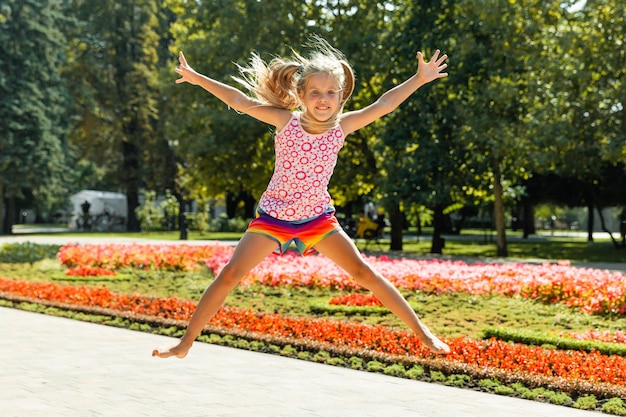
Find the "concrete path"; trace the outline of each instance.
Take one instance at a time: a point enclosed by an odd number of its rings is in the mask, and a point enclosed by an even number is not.
[[[154,347],[165,347],[174,343],[171,338],[0,307],[0,415],[4,417],[86,417],[95,416],[134,417],[148,416],[153,417],[205,417],[509,417],[597,417],[603,414],[420,382],[264,354],[198,343],[184,360],[154,358],[149,355]]]

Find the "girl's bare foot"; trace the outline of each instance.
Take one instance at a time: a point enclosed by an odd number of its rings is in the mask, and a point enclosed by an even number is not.
[[[163,351],[156,349],[153,350],[152,355],[154,357],[166,358],[174,356],[181,359],[186,356],[191,346],[185,346],[181,341],[179,344],[168,349]]]
[[[446,354],[450,353],[450,347],[446,343],[442,341],[430,332],[430,331],[426,326],[422,325],[423,335],[419,337],[420,341],[434,353],[439,354]]]
[[[446,354],[450,353],[450,347],[445,343],[437,338],[433,336],[434,339],[425,344],[433,353],[440,354]]]

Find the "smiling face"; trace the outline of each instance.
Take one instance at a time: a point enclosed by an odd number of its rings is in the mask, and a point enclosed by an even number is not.
[[[323,73],[318,73],[309,75],[304,90],[300,92],[300,97],[305,110],[309,116],[318,121],[323,122],[328,120],[336,116],[340,109],[340,104],[342,93],[340,85],[337,81],[331,74]]]

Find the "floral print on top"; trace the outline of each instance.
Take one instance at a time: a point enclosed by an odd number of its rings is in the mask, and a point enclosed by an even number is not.
[[[268,185],[259,202],[259,208],[268,215],[277,219],[288,221],[299,221],[314,218],[324,213],[331,205],[331,198],[327,188],[337,161],[338,152],[342,148],[345,137],[343,131],[339,125],[326,132],[316,135],[306,132],[302,127],[300,121],[300,113],[294,113],[287,125],[275,135],[275,152],[276,158],[274,172]]]

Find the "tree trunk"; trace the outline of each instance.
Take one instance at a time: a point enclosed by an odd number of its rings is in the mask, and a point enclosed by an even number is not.
[[[4,189],[3,182],[0,178],[0,235],[7,234],[9,233],[5,227],[5,224],[6,216],[3,217],[4,205]]]
[[[430,253],[435,254],[442,254],[443,249],[445,246],[445,240],[441,237],[442,231],[444,227],[444,218],[443,207],[439,206],[434,207],[433,222],[433,231],[431,248]]]
[[[588,219],[587,232],[588,236],[587,238],[588,242],[592,242],[594,241],[593,237],[594,223],[594,205],[592,200],[588,198],[587,203]]]
[[[15,222],[16,214],[15,215],[16,209],[15,198],[11,196],[7,198],[7,204],[5,210],[5,218],[3,224],[4,224],[3,229],[4,227],[5,234],[9,234],[9,235],[13,234],[12,227]]]
[[[250,192],[246,191],[243,195],[244,203],[244,218],[246,219],[250,219],[254,218],[256,213],[255,212],[256,200],[252,194]]]
[[[597,209],[601,226],[601,229],[606,233],[608,233],[614,247],[614,248],[619,249],[623,247],[623,245],[617,240],[613,237],[613,235],[612,231],[608,230],[607,226],[606,225],[603,212],[601,207],[597,207]]]
[[[402,212],[398,203],[396,203],[390,211],[389,216],[390,221],[391,225],[391,237],[390,250],[403,251],[403,216]]]
[[[138,150],[136,144],[128,141],[123,141],[123,157],[125,192],[126,192],[128,213],[127,226],[127,231],[140,231],[140,225],[135,214],[135,210],[139,205],[139,171]],[[131,126],[129,126],[125,129],[127,138],[132,138],[136,131],[132,126],[133,122],[130,122]]]
[[[523,203],[523,238],[526,239],[532,234],[536,234],[535,226],[534,205],[526,198]]]
[[[226,214],[229,219],[232,219],[236,217],[236,210],[239,202],[238,195],[239,194],[235,193],[228,191],[226,194],[225,200],[226,208]]]
[[[493,170],[494,180],[494,218],[496,230],[496,234],[497,256],[502,257],[507,257],[508,255],[505,226],[503,195],[503,189],[501,179],[500,165],[498,160],[494,158]]]

